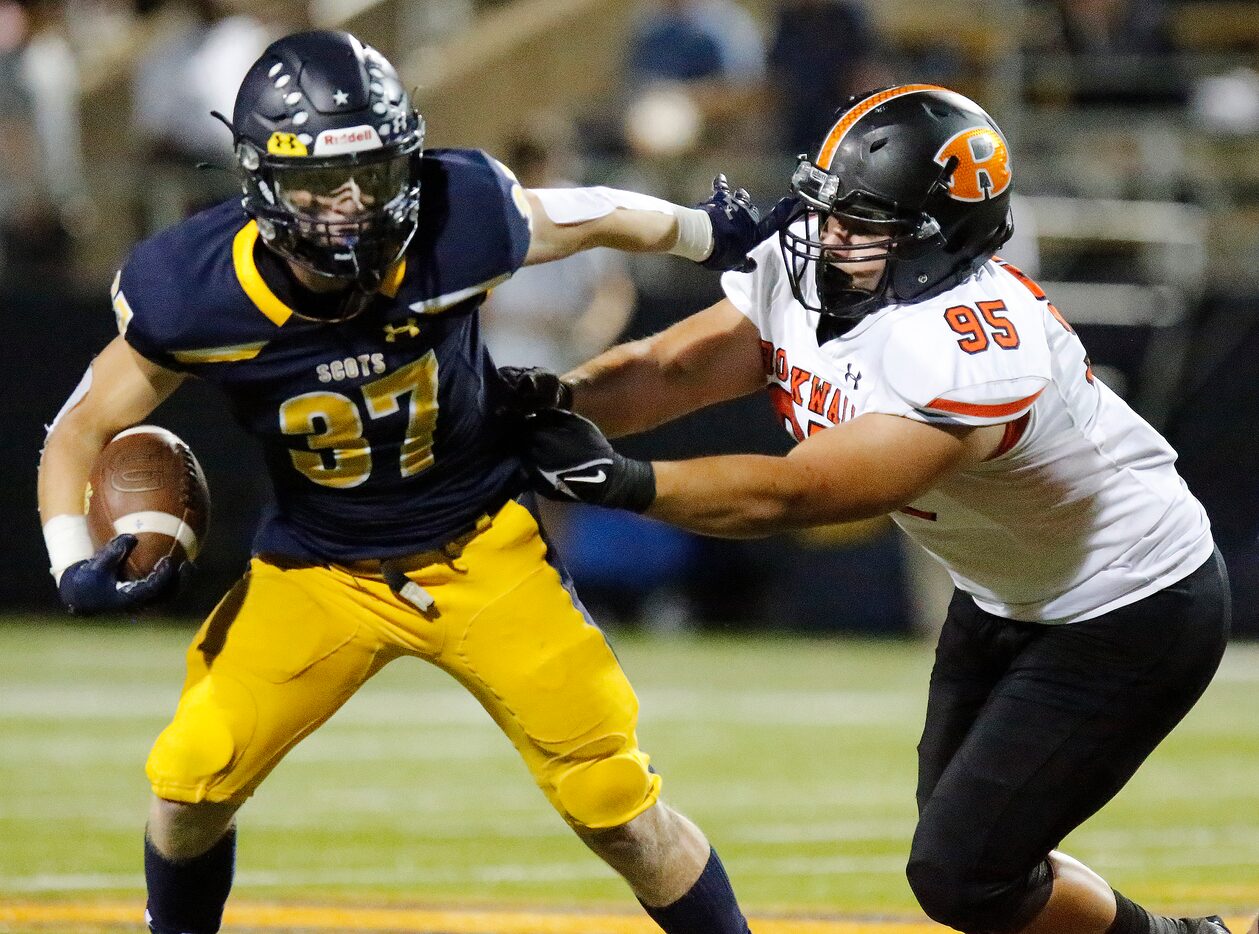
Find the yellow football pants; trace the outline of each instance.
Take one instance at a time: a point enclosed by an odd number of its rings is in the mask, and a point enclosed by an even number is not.
[[[407,577],[432,594],[436,606],[425,614],[398,597],[379,575],[336,565],[297,565],[259,557],[203,624],[187,652],[187,676],[174,719],[157,739],[145,768],[156,796],[180,802],[244,801],[295,744],[327,720],[358,688],[387,663],[403,655],[421,657],[448,672],[470,690],[514,744],[551,804],[572,824],[592,828],[619,827],[650,807],[659,797],[660,779],[636,744],[637,697],[600,631],[586,619],[546,558],[546,547],[532,514],[511,501],[473,533],[437,551],[410,557],[402,565]]]

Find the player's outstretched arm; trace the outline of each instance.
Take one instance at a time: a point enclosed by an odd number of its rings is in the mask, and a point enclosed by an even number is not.
[[[784,457],[737,455],[655,463],[657,494],[648,515],[701,533],[723,537],[754,537],[782,531],[876,517],[900,509],[938,484],[948,473],[983,460],[999,443],[1003,428],[934,426],[893,415],[869,414],[812,435]]]
[[[888,513],[913,501],[951,472],[983,460],[1000,442],[1002,426],[942,428],[891,415],[867,415],[811,436],[785,457],[731,455],[652,464],[623,457],[600,435],[594,425],[576,415],[553,410],[533,419],[528,451],[537,488],[547,495],[645,512],[655,518],[703,534],[732,538],[755,537],[793,529],[873,517]]]
[[[616,346],[564,375],[563,381],[572,387],[573,409],[596,423],[608,437],[619,437],[650,429],[694,411],[755,392],[766,385],[758,329],[726,298],[650,337]]]
[[[691,209],[650,196],[606,187],[555,189],[534,189],[526,192],[531,214],[531,235],[525,265],[552,261],[593,247],[608,247],[630,252],[673,253],[715,270],[741,269],[746,272],[755,266],[746,254],[780,228],[790,211],[791,201],[785,198],[763,219],[745,189],[731,190],[723,175],[716,177],[712,197]]]
[[[698,409],[757,391],[765,385],[758,330],[726,299],[652,336],[616,346],[562,377],[540,368],[503,367],[498,371],[508,397],[506,407],[519,415],[553,407],[576,411],[595,422],[607,437],[617,437],[644,431]]]
[[[77,604],[66,601],[78,613],[125,607],[152,598],[157,582],[150,586],[116,591],[117,569],[125,558],[129,542],[116,540],[94,557],[84,518],[84,493],[95,458],[115,433],[142,421],[182,383],[183,375],[164,369],[140,356],[120,337],[115,339],[93,360],[81,382],[50,427],[39,465],[38,488],[39,506],[49,552],[51,571],[66,599],[66,570],[76,565],[88,595],[75,593]]]

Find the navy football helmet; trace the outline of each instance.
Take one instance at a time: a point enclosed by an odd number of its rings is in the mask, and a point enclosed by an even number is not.
[[[1013,232],[1009,204],[1012,182],[1008,145],[996,123],[972,100],[941,87],[920,84],[887,88],[854,97],[838,112],[814,159],[801,154],[791,185],[800,204],[780,232],[780,244],[794,296],[807,308],[828,316],[842,328],[889,304],[912,302],[936,295],[974,273]],[[861,288],[835,263],[858,262],[886,259],[882,279],[874,289]],[[850,233],[866,235],[866,243],[824,243],[823,229],[832,216]]]
[[[425,131],[423,118],[413,108],[393,66],[379,53],[346,32],[312,31],[287,36],[271,44],[245,76],[236,99],[232,122],[237,160],[243,176],[244,209],[256,220],[262,239],[280,255],[319,275],[346,280],[371,295],[391,265],[400,258],[417,230],[420,191],[419,166]]]

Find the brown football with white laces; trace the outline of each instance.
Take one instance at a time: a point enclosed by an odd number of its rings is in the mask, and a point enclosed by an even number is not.
[[[121,576],[131,581],[151,573],[159,560],[168,556],[177,562],[196,559],[209,526],[210,502],[208,487],[202,469],[187,444],[170,431],[153,425],[142,425],[122,431],[106,445],[94,462],[87,493],[87,523],[93,544],[97,549],[119,534],[135,534],[137,542],[124,563]]]

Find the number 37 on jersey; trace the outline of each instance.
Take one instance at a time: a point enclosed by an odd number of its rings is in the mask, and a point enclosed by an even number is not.
[[[370,478],[374,461],[397,449],[396,467],[378,463],[378,469],[396,469],[401,477],[415,476],[433,464],[433,436],[437,423],[438,364],[435,353],[431,350],[422,357],[349,392],[322,390],[299,394],[284,401],[278,409],[281,432],[305,437],[306,449],[289,450],[295,468],[312,481],[323,486],[340,489],[358,486]],[[405,433],[402,442],[385,440],[383,430],[371,430],[375,422],[404,409],[407,415]],[[373,439],[382,451],[373,451]]]

